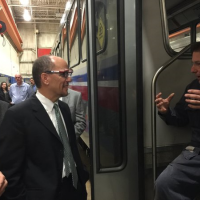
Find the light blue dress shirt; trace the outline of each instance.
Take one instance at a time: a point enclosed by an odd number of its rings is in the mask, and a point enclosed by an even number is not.
[[[12,84],[9,91],[10,96],[12,100],[12,104],[17,104],[21,102],[26,100],[28,98],[34,94],[34,92],[32,88],[29,84],[22,82],[22,84],[21,85],[17,85],[17,83]]]

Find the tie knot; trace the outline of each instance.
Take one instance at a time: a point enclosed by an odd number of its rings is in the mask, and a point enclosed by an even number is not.
[[[53,107],[57,112],[58,110],[58,104],[56,103],[55,102]]]

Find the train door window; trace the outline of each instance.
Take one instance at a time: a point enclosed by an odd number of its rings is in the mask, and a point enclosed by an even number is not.
[[[100,1],[96,1],[95,11],[95,15],[96,21],[95,19],[96,25],[96,49],[98,54],[104,51],[106,47],[107,37],[107,31],[106,14],[106,7],[104,3]]]
[[[80,4],[81,20],[81,41],[82,57],[82,61],[86,61],[86,57],[87,55],[86,56],[87,48],[86,50],[87,46],[86,43],[87,45],[86,29],[86,0],[80,0]]]
[[[68,55],[67,40],[67,34],[66,23],[63,27],[62,32],[62,43],[63,49],[62,47],[63,51],[63,58],[67,63],[68,61]]]
[[[198,23],[196,27],[196,41],[198,41],[199,43],[200,39],[200,23]]]
[[[180,31],[178,31],[169,35],[169,40],[170,46],[175,52],[179,52],[180,51],[186,46],[190,44],[190,33],[191,29],[190,28],[186,28]]]
[[[98,168],[99,170],[107,168],[116,167],[120,166],[122,163],[122,135],[122,131],[120,99],[120,74],[119,55],[118,48],[119,42],[118,31],[119,29],[117,20],[118,16],[117,0],[112,1],[112,6],[109,6],[109,1],[103,1],[95,0],[95,9],[96,39],[96,52],[98,52],[104,49],[103,53],[96,53],[97,78],[97,110],[98,116],[97,125],[98,129],[97,133],[98,147]],[[106,43],[106,35],[107,37],[107,46]]]
[[[194,37],[196,33],[195,27],[199,20],[200,11],[199,9],[200,5],[199,1],[195,1],[175,0],[160,0],[161,4],[161,15],[163,24],[164,34],[164,40],[166,49],[170,55],[172,55],[176,52],[177,52],[181,51],[184,47],[191,43],[196,41],[196,37]]]
[[[68,61],[70,67],[73,67],[79,64],[80,63],[79,44],[79,34],[78,17],[79,13],[77,5],[77,0],[75,0],[73,3],[67,18],[67,27],[68,43],[67,41],[68,47],[68,52],[69,56]]]

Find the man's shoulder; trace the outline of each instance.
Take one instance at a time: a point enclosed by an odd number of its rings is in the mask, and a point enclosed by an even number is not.
[[[30,85],[28,83],[24,82],[23,81],[22,86],[30,87]]]
[[[75,90],[69,89],[68,88],[69,94],[70,95],[78,96],[81,95],[81,92]]]
[[[11,88],[16,86],[18,84],[16,83],[12,83],[10,87]]]
[[[29,110],[27,109],[32,110],[33,106],[35,103],[39,103],[39,101],[35,95],[32,96],[24,101],[21,102],[11,107],[13,110],[22,110],[20,111]]]
[[[200,89],[200,84],[198,79],[193,80],[190,84],[189,82],[189,86],[188,84],[187,87],[189,89]]]

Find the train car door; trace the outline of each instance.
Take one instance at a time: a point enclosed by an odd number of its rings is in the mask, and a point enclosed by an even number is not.
[[[89,124],[90,146],[92,169],[91,179],[92,191],[92,200],[142,200],[144,196],[143,179],[143,162],[142,113],[142,95],[141,40],[141,0],[115,0],[109,1],[101,0],[87,1],[88,60],[88,80],[89,102]]]

